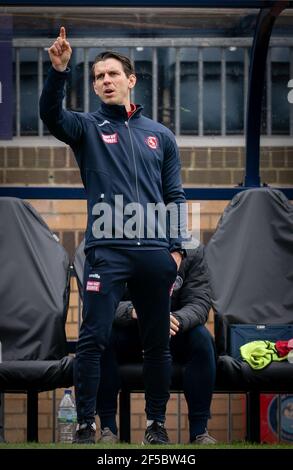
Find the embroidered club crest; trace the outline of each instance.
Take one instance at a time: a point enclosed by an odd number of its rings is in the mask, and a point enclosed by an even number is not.
[[[157,137],[153,136],[148,136],[145,140],[146,144],[152,149],[157,149],[158,147],[158,141]]]

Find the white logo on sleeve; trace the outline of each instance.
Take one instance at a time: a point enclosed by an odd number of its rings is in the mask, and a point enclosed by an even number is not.
[[[98,126],[101,127],[105,125],[105,124],[109,124],[111,123],[107,120],[105,120],[101,123],[98,123]]]

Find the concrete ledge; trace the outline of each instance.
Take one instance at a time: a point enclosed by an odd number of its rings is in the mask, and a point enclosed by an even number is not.
[[[206,136],[202,137],[192,136],[180,136],[176,138],[179,147],[205,147],[203,148],[212,147],[245,147],[245,136]],[[16,137],[11,140],[0,140],[0,147],[64,147],[68,146],[64,143],[51,136],[37,137]],[[279,136],[262,136],[260,143],[261,147],[293,147],[293,136]]]

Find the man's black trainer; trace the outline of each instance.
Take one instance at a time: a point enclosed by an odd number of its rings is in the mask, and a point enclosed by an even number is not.
[[[96,427],[95,423],[85,423],[81,424],[78,424],[73,442],[75,444],[95,444],[96,440],[95,438],[96,436]]]
[[[170,444],[170,443],[167,432],[165,428],[163,423],[161,423],[154,421],[151,425],[147,427],[144,438],[143,443],[144,444],[159,445]]]

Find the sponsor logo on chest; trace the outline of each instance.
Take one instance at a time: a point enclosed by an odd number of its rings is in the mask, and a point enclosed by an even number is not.
[[[118,134],[116,133],[108,135],[102,133],[101,135],[104,142],[108,144],[114,144],[118,143]]]

